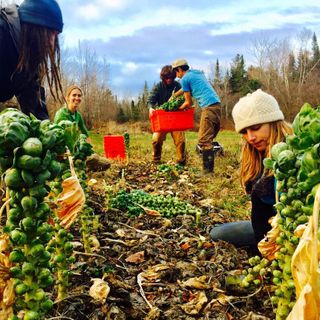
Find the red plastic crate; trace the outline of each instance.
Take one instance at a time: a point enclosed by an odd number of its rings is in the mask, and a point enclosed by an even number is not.
[[[104,149],[106,158],[113,159],[117,159],[122,160],[126,159],[126,153],[124,141],[124,136],[107,135],[105,136],[104,137]]]
[[[151,125],[152,132],[182,131],[194,128],[194,108],[192,108],[184,111],[171,111],[157,110],[153,111],[150,117]]]

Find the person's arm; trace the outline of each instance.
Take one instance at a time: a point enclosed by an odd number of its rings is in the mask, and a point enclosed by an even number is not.
[[[184,96],[185,100],[184,103],[178,108],[181,110],[191,107],[193,104],[192,97],[190,92],[184,92]]]
[[[150,93],[148,99],[149,116],[151,115],[154,110],[158,105],[159,95],[159,85],[155,85],[153,89]]]
[[[78,119],[77,123],[79,127],[80,131],[88,137],[89,137],[89,133],[86,127],[83,119],[82,116],[78,110],[77,112]]]
[[[181,88],[180,89],[173,93],[173,98],[176,98],[184,93]]]
[[[65,107],[61,107],[55,114],[54,121],[54,123],[58,124],[60,121],[65,120],[69,120],[69,119],[65,111]]]
[[[36,77],[32,78],[31,80],[25,75],[21,73],[18,73],[13,76],[12,81],[14,88],[15,95],[19,103],[22,112],[29,116],[30,112],[36,117],[41,120],[48,119],[49,117],[45,102],[44,88],[40,86],[38,81]]]
[[[150,108],[154,108],[158,105],[159,95],[159,87],[157,84],[150,93],[148,99],[148,107]]]
[[[268,177],[264,177],[259,180],[255,184],[252,191],[251,196],[251,201],[252,205],[251,216],[252,224],[256,240],[258,242],[264,238],[264,237],[271,228],[269,221],[270,218],[276,214],[274,207],[275,201],[274,177],[270,176]]]

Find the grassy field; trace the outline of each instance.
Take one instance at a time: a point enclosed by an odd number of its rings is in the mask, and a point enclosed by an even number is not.
[[[194,192],[200,191],[205,194],[205,197],[209,204],[216,208],[223,220],[229,221],[230,220],[247,219],[249,216],[249,203],[248,198],[240,187],[238,174],[241,142],[240,136],[232,131],[223,130],[219,133],[216,139],[224,148],[224,154],[215,158],[215,171],[213,175],[202,175],[202,160],[195,151],[197,140],[197,132],[186,132],[186,143],[188,155],[188,160],[187,167],[190,174],[191,171],[195,178]],[[150,162],[152,159],[152,147],[151,142],[152,134],[129,128],[130,136],[130,155],[129,162],[137,165],[142,162]],[[162,159],[165,163],[175,161],[175,146],[169,133],[163,147]],[[99,133],[95,132],[90,132],[91,139],[94,146],[94,150],[101,155],[104,155],[103,140],[106,131],[101,130]]]

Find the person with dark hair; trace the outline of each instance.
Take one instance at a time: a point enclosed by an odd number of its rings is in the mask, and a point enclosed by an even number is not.
[[[62,14],[58,3],[54,0],[24,0],[20,6],[14,5],[10,5],[1,9],[0,20],[0,102],[4,102],[15,96],[19,103],[22,112],[28,115],[31,113],[41,120],[49,118],[45,102],[45,91],[43,85],[45,77],[53,98],[61,102],[62,90],[60,75],[60,51],[58,39],[58,34],[62,32],[63,28]]]
[[[190,69],[188,62],[184,59],[178,59],[172,63],[172,67],[177,77],[181,79],[181,89],[172,96],[176,97],[184,93],[185,102],[180,107],[181,110],[191,107],[193,103],[192,97],[194,97],[202,110],[201,113],[200,125],[198,135],[198,144],[197,149],[202,153],[203,161],[203,168],[205,173],[209,173],[213,172],[214,166],[214,142],[213,140],[217,135],[220,129],[221,110],[220,99],[212,86],[206,78],[203,72],[199,70]]]
[[[251,198],[251,220],[239,221],[226,223],[212,228],[210,232],[211,238],[216,241],[223,240],[233,244],[238,247],[247,246],[255,248],[271,228],[269,221],[276,213],[274,206],[276,198],[275,181],[273,174],[269,170],[265,170],[263,166],[263,159],[271,156],[271,150],[272,146],[284,140],[288,134],[292,134],[292,127],[284,120],[284,116],[276,99],[271,95],[259,89],[240,99],[234,107],[232,113],[236,131],[241,134],[244,142],[241,154],[240,177],[240,182],[245,191]]]
[[[161,70],[160,75],[161,81],[155,85],[148,98],[148,104],[150,113],[157,107],[168,101],[172,94],[174,92],[178,91],[181,87],[180,83],[175,80],[175,73],[170,65],[165,65]],[[185,136],[184,131],[172,131],[170,133],[173,139],[174,143],[176,147],[176,160],[177,164],[186,165]],[[152,137],[153,153],[153,163],[160,163],[163,143],[166,138],[167,132],[154,132]]]

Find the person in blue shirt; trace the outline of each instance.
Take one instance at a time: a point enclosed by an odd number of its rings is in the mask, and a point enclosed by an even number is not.
[[[175,72],[177,77],[181,79],[181,90],[173,94],[174,98],[184,93],[185,102],[180,107],[181,110],[191,107],[193,105],[192,96],[196,100],[201,110],[201,114],[200,125],[198,135],[198,146],[201,151],[203,159],[203,166],[204,172],[209,173],[213,172],[214,166],[214,142],[213,140],[217,135],[220,129],[221,110],[220,99],[219,97],[210,83],[206,78],[202,71],[190,69],[188,62],[184,59],[179,59],[172,62],[172,67]]]

